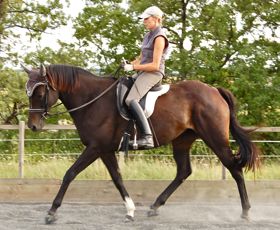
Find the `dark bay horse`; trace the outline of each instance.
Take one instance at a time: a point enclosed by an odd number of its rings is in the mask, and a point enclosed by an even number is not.
[[[28,75],[27,90],[30,106],[29,110],[28,127],[34,131],[42,129],[44,122],[44,117],[59,98],[64,105],[68,109],[73,120],[85,149],[72,166],[67,170],[57,195],[54,200],[46,218],[46,223],[53,223],[56,219],[56,211],[61,205],[64,196],[69,185],[77,175],[98,158],[102,160],[110,173],[111,177],[123,200],[127,211],[126,220],[133,220],[135,207],[124,185],[119,169],[115,153],[118,148],[123,134],[127,126],[127,121],[119,115],[116,103],[116,79],[111,77],[98,77],[85,70],[77,67],[64,65],[50,65],[46,67],[42,66],[38,69],[30,69],[24,68]],[[173,149],[173,154],[177,167],[177,175],[166,189],[162,192],[151,206],[149,213],[150,217],[157,214],[157,209],[164,204],[171,195],[192,172],[189,151],[194,141],[200,138],[211,148],[231,174],[237,184],[242,206],[242,218],[247,218],[250,205],[247,194],[243,174],[243,167],[254,170],[257,165],[258,153],[254,144],[250,141],[248,131],[242,128],[236,120],[233,95],[228,90],[211,87],[199,81],[183,81],[171,85],[169,92],[158,99],[151,121],[157,137],[159,145],[172,143]],[[239,146],[238,154],[233,154],[229,144],[229,131]],[[82,108],[71,110],[88,102],[94,98],[99,98],[92,103]],[[107,89],[107,93],[102,93]]]

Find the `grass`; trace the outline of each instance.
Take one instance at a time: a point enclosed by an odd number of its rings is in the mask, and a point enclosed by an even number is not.
[[[155,159],[151,159],[133,158],[135,159],[130,159],[124,164],[120,165],[121,172],[124,180],[172,180],[176,174],[176,167],[174,161],[167,159],[163,160]],[[46,160],[34,163],[26,161],[24,165],[24,178],[62,179],[65,173],[74,161],[66,158],[64,159],[58,159]],[[189,179],[192,180],[220,180],[222,177],[222,167],[217,161],[213,160],[206,161],[196,160],[192,160],[192,166],[193,172]],[[245,173],[245,178],[248,180],[273,180],[280,180],[280,162],[270,162],[266,164],[263,164],[261,169],[254,174],[250,172]],[[111,180],[111,178],[104,165],[100,160],[97,160],[79,175],[78,175],[77,179]],[[18,164],[14,161],[2,161],[0,164],[0,178],[18,178]],[[226,171],[227,174],[226,179],[232,179],[228,171]]]

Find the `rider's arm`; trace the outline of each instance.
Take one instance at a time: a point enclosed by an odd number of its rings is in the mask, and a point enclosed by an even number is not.
[[[134,65],[140,64],[142,57],[142,51],[139,56],[135,58],[135,60],[130,63]]]
[[[151,63],[143,64],[133,64],[132,62],[134,70],[141,71],[145,71],[150,72],[155,71],[159,71],[160,63],[162,57],[163,51],[165,47],[165,38],[161,36],[159,36],[155,39],[154,46],[153,56],[153,60]]]

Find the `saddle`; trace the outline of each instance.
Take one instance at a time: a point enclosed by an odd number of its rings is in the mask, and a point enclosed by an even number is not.
[[[117,107],[119,111],[120,114],[124,119],[129,120],[133,119],[125,102],[125,100],[134,82],[134,79],[130,77],[124,77],[122,78],[121,78],[117,86],[117,92],[116,90],[117,98]],[[146,117],[149,118],[153,113],[156,101],[158,97],[168,92],[170,87],[170,85],[164,85],[158,84],[151,88],[149,92],[141,99],[139,103],[141,106],[144,112]]]

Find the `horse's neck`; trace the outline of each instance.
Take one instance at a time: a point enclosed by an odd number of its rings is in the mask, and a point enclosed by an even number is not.
[[[60,92],[59,97],[62,102],[67,109],[72,109],[80,106],[92,100],[97,97],[109,87],[114,81],[114,80],[107,78],[98,77],[94,77],[90,76],[92,77],[85,77],[81,78],[80,82],[80,86],[72,92],[68,93],[64,92]]]

